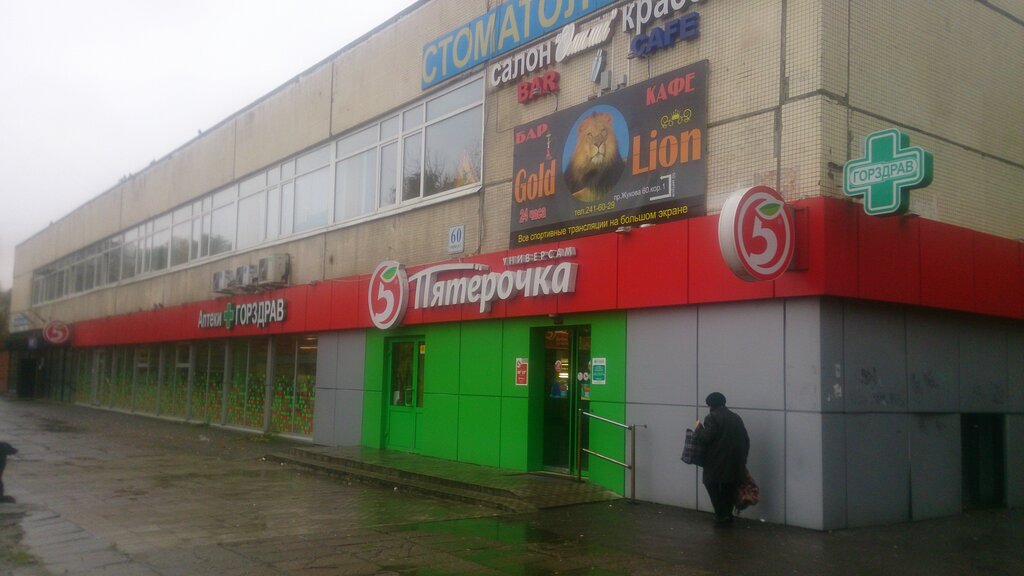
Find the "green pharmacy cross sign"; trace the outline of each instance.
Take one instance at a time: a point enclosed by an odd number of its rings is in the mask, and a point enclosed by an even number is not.
[[[863,196],[865,212],[870,215],[903,214],[909,207],[909,190],[927,186],[932,182],[933,168],[933,155],[920,147],[910,147],[908,136],[895,128],[869,134],[865,139],[865,157],[848,161],[844,168],[844,192],[849,197]]]

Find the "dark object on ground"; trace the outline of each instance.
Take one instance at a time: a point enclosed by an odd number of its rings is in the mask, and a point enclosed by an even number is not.
[[[17,454],[19,451],[7,442],[0,442],[0,502],[14,503],[14,499],[4,495],[4,488],[2,480],[4,470],[6,466],[6,462],[7,456]]]

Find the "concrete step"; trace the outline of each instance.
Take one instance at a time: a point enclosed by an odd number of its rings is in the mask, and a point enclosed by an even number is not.
[[[297,447],[289,449],[288,454],[301,458],[340,465],[348,468],[362,470],[386,476],[447,486],[456,489],[487,494],[500,498],[521,499],[516,493],[507,489],[474,482],[469,482],[435,474],[429,474],[366,461],[358,458],[350,458],[303,447]]]
[[[528,512],[535,511],[536,507],[517,497],[512,492],[438,477],[415,473],[353,460],[329,457],[297,449],[293,449],[285,453],[267,454],[266,459],[273,461],[302,468],[335,477],[354,479],[387,487],[396,487],[437,497],[490,507],[510,512]]]

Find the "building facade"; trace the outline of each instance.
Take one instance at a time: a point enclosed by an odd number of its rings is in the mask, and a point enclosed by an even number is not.
[[[424,0],[20,244],[17,249],[10,343],[18,392],[146,414],[294,435],[319,444],[379,447],[515,470],[574,473],[626,495],[630,477],[620,466],[578,453],[579,445],[619,461],[632,456],[623,430],[578,412],[636,426],[637,498],[710,511],[697,470],[678,460],[685,428],[705,413],[703,397],[720,390],[746,422],[753,442],[749,467],[763,494],[755,513],[769,521],[825,529],[929,518],[973,507],[1024,503],[1024,201],[1024,113],[1017,103],[1024,66],[1024,10],[1014,2],[775,0],[535,0],[504,3]]]

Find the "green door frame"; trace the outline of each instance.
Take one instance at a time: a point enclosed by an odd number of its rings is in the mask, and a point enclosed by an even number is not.
[[[592,327],[588,323],[577,325],[562,325],[539,327],[532,332],[540,345],[535,349],[538,359],[534,364],[543,366],[542,374],[547,374],[547,370],[554,368],[546,365],[546,348],[543,343],[544,335],[551,331],[568,331],[568,373],[566,417],[567,428],[563,447],[567,452],[567,467],[563,468],[558,464],[553,465],[546,461],[541,461],[545,470],[575,475],[580,467],[576,451],[578,438],[582,437],[584,448],[588,447],[588,420],[578,421],[578,412],[580,408],[588,409],[590,397],[589,390],[590,357],[591,353],[589,349],[581,354],[580,337],[591,338]],[[560,432],[548,430],[547,411],[545,407],[543,424],[545,429],[543,433],[545,447],[552,439],[547,435]],[[541,386],[546,402],[551,395],[553,382],[545,381]],[[582,476],[588,476],[588,459],[584,453],[582,461]],[[583,380],[577,377],[582,374],[587,377]]]
[[[388,338],[385,342],[385,364],[382,400],[383,448],[417,452],[417,443],[416,432],[423,410],[425,355],[426,344],[423,336]],[[396,357],[396,349],[400,353]]]

